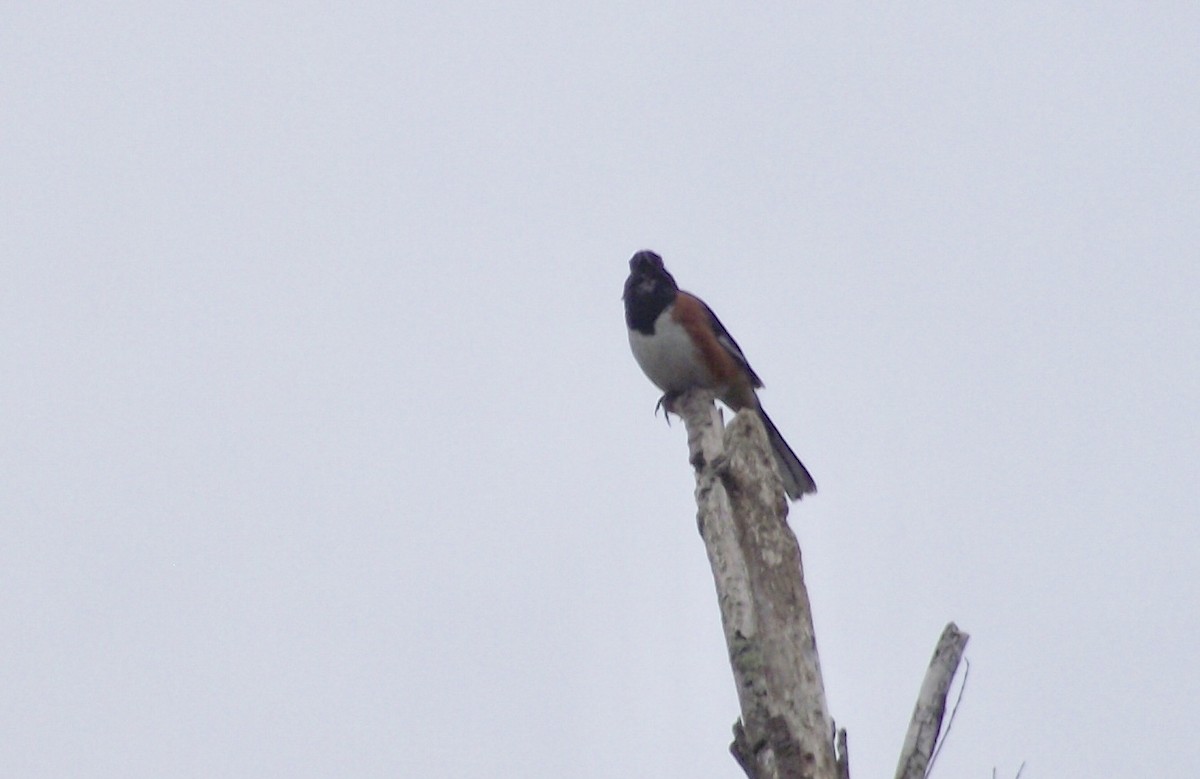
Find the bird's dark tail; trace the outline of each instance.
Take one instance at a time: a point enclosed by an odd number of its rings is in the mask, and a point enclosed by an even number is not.
[[[814,493],[818,490],[812,477],[766,413],[759,407],[759,413],[765,427],[769,441],[782,477],[786,495],[793,501],[800,499],[804,494]]]

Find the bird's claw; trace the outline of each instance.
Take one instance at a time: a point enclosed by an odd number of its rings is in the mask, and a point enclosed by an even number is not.
[[[664,414],[664,419],[670,427],[670,413],[677,413],[674,408],[674,404],[680,394],[676,392],[667,392],[659,398],[655,408],[655,416],[661,408]]]

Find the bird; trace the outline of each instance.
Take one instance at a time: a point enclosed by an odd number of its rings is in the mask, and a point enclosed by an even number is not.
[[[709,306],[698,297],[679,288],[673,276],[666,270],[661,256],[651,250],[640,250],[629,260],[630,272],[624,286],[623,298],[630,346],[636,361],[648,378],[664,393],[658,404],[670,412],[672,401],[685,391],[695,388],[707,388],[735,412],[747,408],[755,410],[763,422],[788,498],[794,501],[817,491],[814,480],[762,407],[756,391],[765,385],[749,364],[742,350]]]

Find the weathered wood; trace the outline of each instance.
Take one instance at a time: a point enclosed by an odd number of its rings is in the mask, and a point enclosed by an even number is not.
[[[730,751],[750,779],[850,779],[846,730],[836,730],[828,713],[799,546],[786,520],[788,507],[760,417],[750,409],[737,413],[727,428],[710,392],[697,389],[672,400],[671,410],[681,415],[687,427],[690,459],[695,470],[699,528],[712,568],[726,641],[741,710]],[[946,697],[969,637],[950,622],[943,633],[924,680],[902,753],[896,779],[925,779],[945,714]]]
[[[786,522],[787,505],[761,421],[754,411],[742,410],[725,429],[710,393],[697,391],[683,394],[673,405],[687,425],[691,460],[695,469],[699,527],[713,571],[726,641],[737,688],[741,715],[730,750],[751,779],[837,779],[848,775],[848,766],[838,764],[832,720],[828,714],[798,542]]]
[[[946,626],[938,643],[922,684],[906,736],[896,774],[896,779],[924,779],[940,732],[945,710],[947,696],[970,635],[960,631],[952,621]]]

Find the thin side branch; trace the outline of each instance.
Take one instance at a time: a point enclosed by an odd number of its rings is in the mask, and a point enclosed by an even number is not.
[[[850,779],[847,730],[841,729],[836,732],[836,757],[838,772],[838,779]]]
[[[947,696],[969,638],[968,634],[961,632],[952,621],[946,626],[936,648],[923,682],[906,737],[896,774],[896,779],[924,779],[940,732],[945,710]]]

